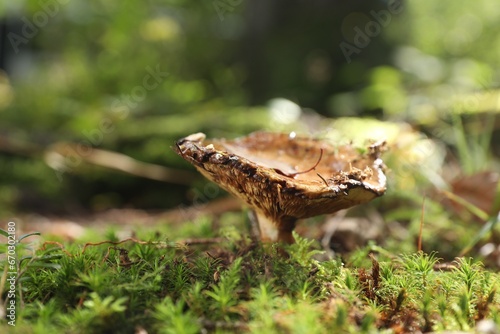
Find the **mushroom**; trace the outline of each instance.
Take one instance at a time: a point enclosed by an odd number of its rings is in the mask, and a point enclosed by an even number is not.
[[[350,145],[336,146],[321,140],[298,136],[293,132],[289,134],[265,132],[256,132],[247,136],[231,140],[220,139],[206,140],[206,136],[202,133],[193,134],[177,141],[174,150],[183,158],[195,166],[203,175],[243,201],[255,210],[262,241],[294,243],[292,232],[298,219],[336,212],[371,200],[384,194],[386,187],[386,178],[383,172],[383,162],[379,157],[385,143],[372,144],[364,154]]]

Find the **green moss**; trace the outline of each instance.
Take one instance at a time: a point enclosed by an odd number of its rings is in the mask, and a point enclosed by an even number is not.
[[[18,247],[19,252],[31,256],[20,264],[18,287],[23,293],[18,298],[16,333],[35,333],[49,330],[53,333],[128,333],[140,328],[159,333],[198,333],[203,329],[217,333],[247,332],[286,333],[311,333],[434,330],[470,330],[479,319],[488,318],[498,322],[500,318],[500,299],[497,293],[500,282],[500,275],[486,270],[480,263],[468,258],[459,259],[442,270],[435,266],[441,262],[437,254],[413,253],[398,255],[372,245],[353,253],[345,266],[339,258],[322,261],[314,259],[320,252],[312,241],[296,236],[296,243],[283,249],[276,246],[257,244],[245,238],[227,239],[220,244],[188,247],[159,239],[148,242],[130,240],[123,243],[65,244],[64,249],[50,245],[39,245],[32,254],[28,247]],[[4,330],[13,330],[4,322],[1,326]]]

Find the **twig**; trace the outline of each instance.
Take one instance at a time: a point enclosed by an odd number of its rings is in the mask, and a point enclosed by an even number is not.
[[[96,148],[89,146],[83,146],[86,153],[78,156],[88,163],[124,172],[133,175],[164,182],[185,185],[189,185],[199,176],[189,171],[175,169],[140,161],[120,153]],[[49,166],[55,166],[55,157],[60,158],[64,161],[73,154],[82,150],[81,144],[79,145],[71,143],[57,143],[50,148],[45,156],[45,160]]]
[[[329,186],[326,180],[318,173],[316,173],[319,178],[321,178],[321,179],[325,184],[328,188]]]
[[[292,173],[285,173],[280,170],[275,168],[274,170],[279,174],[289,177],[295,177],[296,175],[303,174],[307,173],[315,169],[319,164],[322,159],[323,154],[323,150],[324,149],[320,148],[320,155],[318,160],[315,164],[315,165],[308,169],[304,171]]]
[[[424,221],[425,204],[425,200],[426,198],[424,194],[422,205],[421,214],[420,226],[418,240],[418,251],[421,252],[422,250],[422,237]]]
[[[64,245],[56,241],[45,241],[40,248],[40,250],[46,250],[46,245],[55,245],[59,247],[64,253],[70,257],[73,257],[73,255],[66,250],[65,249]]]

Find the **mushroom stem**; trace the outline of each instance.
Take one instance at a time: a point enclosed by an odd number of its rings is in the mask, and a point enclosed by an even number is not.
[[[294,243],[292,232],[295,227],[297,219],[290,217],[283,217],[279,220],[275,220],[270,218],[264,214],[258,211],[255,211],[259,226],[261,240],[269,242],[280,242],[290,244]]]

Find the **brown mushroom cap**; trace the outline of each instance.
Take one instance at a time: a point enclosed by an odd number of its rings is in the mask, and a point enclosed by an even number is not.
[[[275,224],[277,230],[289,231],[289,236],[283,237],[268,235],[265,239],[282,239],[289,241],[296,219],[331,213],[362,203],[367,202],[378,196],[383,195],[386,189],[386,179],[382,169],[383,163],[379,157],[383,144],[376,144],[369,147],[367,153],[362,154],[350,145],[337,147],[320,140],[297,136],[293,133],[289,134],[262,132],[257,132],[244,137],[233,140],[218,139],[206,141],[203,133],[194,134],[179,140],[174,149],[180,156],[194,165],[203,175],[242,200],[257,211],[259,222],[263,216]]]

